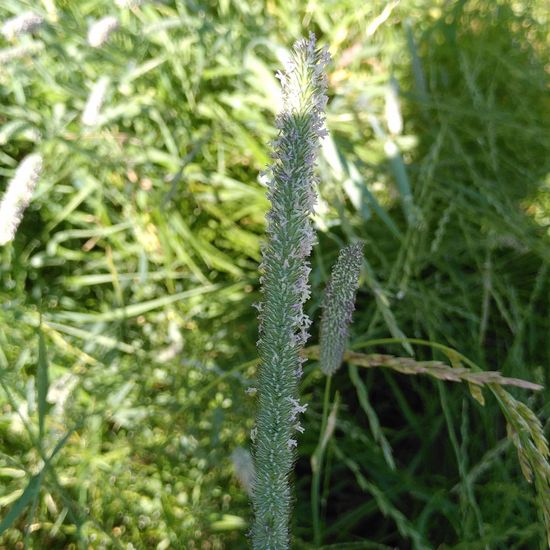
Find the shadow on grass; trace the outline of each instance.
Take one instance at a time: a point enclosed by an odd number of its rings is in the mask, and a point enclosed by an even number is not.
[[[389,292],[404,290],[405,299],[392,305],[399,327],[407,334],[449,344],[485,367],[548,384],[547,369],[537,367],[549,364],[549,277],[550,249],[547,236],[548,196],[544,182],[550,172],[550,143],[546,61],[548,57],[546,30],[526,11],[519,13],[507,2],[464,1],[445,4],[412,26],[410,73],[401,82],[405,98],[404,115],[408,130],[420,140],[408,168],[416,203],[422,211],[421,223],[409,229],[406,272]],[[384,463],[374,444],[361,440],[360,433],[371,433],[345,372],[339,372],[335,386],[347,396],[338,420],[347,429],[336,436],[338,448],[346,450],[343,458],[332,450],[330,488],[325,510],[325,543],[375,540],[400,549],[422,547],[421,539],[443,548],[536,548],[543,534],[533,504],[533,493],[520,476],[514,451],[501,444],[506,435],[504,420],[491,401],[482,410],[464,400],[462,390],[375,372],[366,375],[369,398],[389,436],[399,468],[393,473]],[[368,478],[390,503],[382,514],[383,503],[357,477],[364,470]],[[458,473],[461,467],[471,474],[476,464],[483,471],[468,487]],[[298,478],[308,470],[306,463],[298,463]],[[545,396],[539,396],[531,403],[537,411]],[[308,517],[305,505],[297,517]],[[447,421],[441,412],[447,406]]]

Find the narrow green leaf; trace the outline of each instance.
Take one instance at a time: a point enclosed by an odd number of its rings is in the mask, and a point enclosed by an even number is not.
[[[414,86],[415,93],[419,100],[425,104],[428,100],[428,91],[421,59],[419,55],[413,31],[411,22],[407,20],[405,23],[405,27],[407,43],[412,59],[412,69],[414,78],[415,88]]]
[[[414,225],[418,222],[416,208],[414,204],[412,192],[405,164],[402,156],[396,144],[392,140],[388,139],[385,144],[385,149],[391,169],[395,179],[400,196],[403,210],[407,219],[408,225]]]
[[[37,385],[38,405],[39,429],[39,436],[41,442],[44,434],[45,421],[47,410],[47,396],[49,384],[48,375],[48,365],[47,352],[44,335],[41,328],[39,326],[39,348],[36,381]]]
[[[395,471],[395,463],[393,458],[391,446],[382,431],[377,413],[372,406],[368,397],[367,389],[360,377],[356,366],[349,364],[349,371],[350,377],[356,389],[358,399],[360,404],[367,416],[372,434],[375,440],[380,446],[386,462],[391,469]]]
[[[38,494],[40,488],[42,477],[42,471],[40,473],[32,477],[22,495],[16,500],[11,508],[0,524],[0,535],[10,527],[21,514],[30,502],[34,500]]]
[[[182,300],[222,289],[224,285],[218,284],[212,284],[165,296],[151,300],[99,313],[85,313],[66,311],[59,311],[52,315],[52,319],[63,320],[68,320],[77,323],[85,323],[106,322],[124,319],[129,319],[148,312]],[[238,288],[242,284],[236,284],[226,288]]]

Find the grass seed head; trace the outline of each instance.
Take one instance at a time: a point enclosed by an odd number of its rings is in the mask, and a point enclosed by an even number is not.
[[[333,375],[342,363],[348,337],[348,327],[351,322],[354,309],[355,299],[363,256],[363,246],[361,242],[347,246],[341,250],[326,287],[323,305],[323,312],[320,335],[320,362],[323,372],[327,375]]]
[[[112,16],[107,16],[93,23],[89,28],[87,38],[88,44],[94,48],[100,48],[107,42],[112,32],[118,28],[118,21],[116,17]]]
[[[0,30],[1,33],[6,39],[11,40],[23,34],[31,32],[41,26],[44,20],[43,17],[35,13],[28,11],[5,21]]]
[[[31,154],[23,159],[18,167],[14,176],[10,182],[0,204],[0,245],[4,245],[13,240],[22,218],[23,214],[31,199],[37,182],[42,171],[43,161],[41,154]]]

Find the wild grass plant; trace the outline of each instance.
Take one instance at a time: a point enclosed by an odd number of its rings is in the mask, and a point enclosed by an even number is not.
[[[319,140],[325,136],[324,117],[327,78],[325,68],[329,61],[328,52],[317,47],[314,34],[295,44],[284,72],[278,74],[282,84],[284,106],[276,121],[280,133],[274,143],[273,164],[268,172],[270,209],[267,218],[267,241],[264,247],[261,278],[263,298],[259,305],[260,333],[258,344],[260,359],[258,378],[258,411],[256,424],[253,430],[254,460],[254,480],[251,488],[255,518],[252,534],[253,547],[257,549],[289,548],[289,522],[291,514],[291,489],[289,479],[298,443],[295,437],[304,431],[299,418],[308,408],[299,401],[298,385],[302,374],[302,349],[309,335],[308,331],[311,321],[304,313],[303,306],[310,295],[308,280],[311,271],[308,260],[315,238],[310,219],[315,205],[315,168]]]
[[[280,104],[276,73],[288,46],[311,28],[335,56],[329,70],[328,136],[320,153],[319,201],[313,219],[319,242],[311,254],[311,296],[304,313],[317,320],[331,265],[345,242],[365,242],[365,254],[345,364],[331,378],[330,393],[315,358],[318,333],[313,331],[300,389],[304,433],[297,436],[292,525],[294,547],[349,547],[538,548],[545,535],[535,492],[522,478],[513,446],[519,442],[525,472],[540,486],[528,461],[541,452],[540,431],[520,405],[516,416],[503,417],[490,385],[483,391],[484,407],[478,406],[477,371],[456,349],[482,370],[547,386],[548,342],[547,192],[548,148],[545,60],[549,49],[545,2],[357,3],[350,0],[329,4],[142,2],[140,6],[104,1],[29,3],[7,0],[0,9],[2,23],[31,9],[44,19],[38,27],[0,42],[0,172],[6,188],[24,157],[39,151],[44,160],[43,171],[12,242],[0,249],[0,360],[2,388],[0,423],[0,522],[17,508],[0,540],[3,547],[245,548],[253,521],[248,496],[233,471],[234,452],[249,445],[255,398],[243,392],[255,383],[257,326],[252,305],[260,299],[257,269],[268,207],[261,172],[269,162],[269,142],[277,135],[272,122]],[[506,386],[514,403],[526,403],[541,419],[547,418],[547,393]],[[95,125],[83,126],[82,117],[92,89],[102,77],[110,79]],[[110,15],[119,23],[99,48],[87,41],[92,24]],[[466,382],[445,385],[426,376],[403,376],[390,370],[433,373]],[[251,463],[240,459],[241,477]],[[40,321],[44,345],[37,344]]]
[[[309,221],[315,205],[314,171],[318,141],[327,136],[323,125],[324,119],[327,53],[318,49],[313,33],[308,40],[297,41],[285,71],[279,74],[283,90],[283,109],[277,120],[279,135],[273,144],[275,161],[268,173],[271,208],[267,216],[267,241],[264,246],[261,278],[264,300],[259,304],[260,334],[258,345],[260,356],[258,387],[253,393],[259,393],[257,421],[252,433],[254,450],[253,475],[250,489],[255,517],[251,535],[253,548],[275,550],[290,548],[291,487],[289,482],[294,451],[298,444],[293,434],[305,432],[299,421],[299,414],[306,412],[307,406],[299,403],[298,382],[302,373],[303,347],[307,340],[311,321],[303,312],[303,305],[310,296],[308,277],[310,270],[307,259],[315,239]],[[484,406],[483,387],[489,387],[493,391],[506,418],[509,435],[517,449],[520,464],[527,481],[532,482],[534,477],[540,516],[550,546],[550,452],[540,421],[526,405],[517,401],[500,386],[507,385],[541,391],[542,386],[523,380],[503,377],[497,372],[485,372],[463,356],[443,346],[436,346],[447,353],[451,366],[436,361],[418,362],[413,359],[379,355],[345,354],[363,256],[361,243],[341,249],[324,293],[319,358],[321,370],[327,377],[320,442],[312,458],[312,510],[314,542],[318,548],[322,542],[318,509],[320,474],[324,450],[334,428],[329,429],[328,402],[331,378],[346,358],[350,364],[370,367],[387,367],[403,374],[426,374],[445,381],[468,382],[473,398]],[[427,548],[427,543],[418,536],[413,536],[415,546]],[[395,134],[401,129],[401,124],[387,124]],[[391,452],[385,439],[380,438],[389,457]],[[352,376],[360,388],[362,383],[355,372]],[[479,535],[483,537],[483,526],[479,523]],[[366,394],[363,390],[362,399],[366,403]],[[404,210],[413,206],[409,201]],[[415,342],[402,339],[404,344]],[[472,365],[464,368],[463,361]]]

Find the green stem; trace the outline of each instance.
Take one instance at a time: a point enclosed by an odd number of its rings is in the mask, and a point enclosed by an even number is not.
[[[312,466],[312,476],[311,499],[312,518],[314,535],[314,543],[317,548],[322,542],[322,536],[320,522],[320,483],[324,453],[326,445],[325,434],[330,404],[330,389],[332,376],[327,376],[326,379],[323,404],[323,408],[321,428],[319,436],[319,442],[313,455],[311,460]]]

